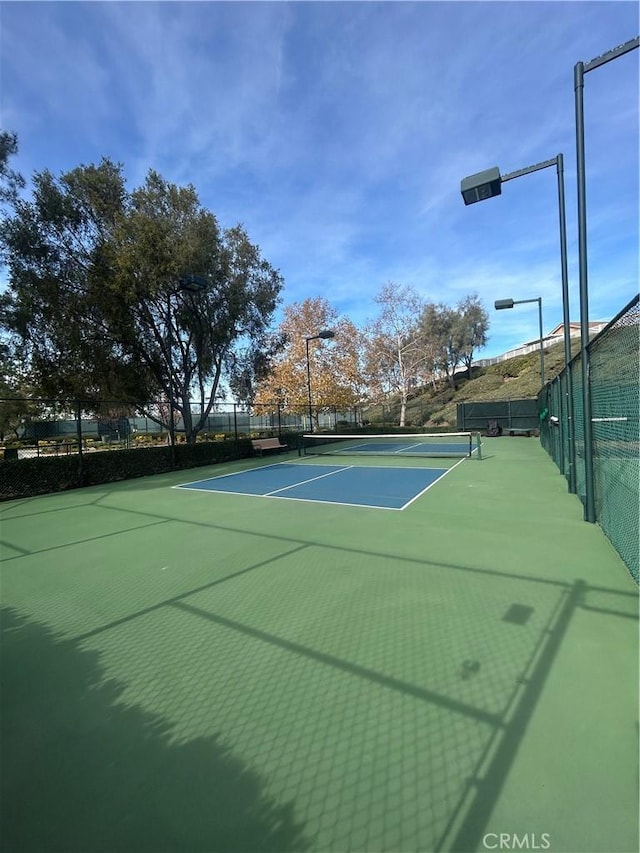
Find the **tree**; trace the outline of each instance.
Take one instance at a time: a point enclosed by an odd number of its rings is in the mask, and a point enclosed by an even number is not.
[[[240,225],[221,232],[215,216],[200,205],[195,188],[172,185],[151,170],[143,186],[128,194],[120,167],[105,159],[99,166],[82,166],[57,179],[47,172],[35,175],[33,201],[15,203],[15,215],[5,220],[0,229],[0,242],[10,274],[9,290],[0,304],[3,320],[27,358],[33,374],[49,395],[99,401],[105,398],[139,403],[140,410],[168,425],[168,419],[141,404],[162,396],[183,418],[187,441],[193,441],[210,413],[223,376],[233,380],[235,370],[262,347],[282,286],[282,276],[267,263]],[[191,394],[198,393],[197,413],[191,410]]]
[[[19,361],[15,358],[8,341],[0,340],[0,441],[4,440],[6,435],[11,432],[17,438],[20,425],[32,414],[33,405],[23,395],[23,378],[19,369]],[[0,134],[0,205],[12,204],[17,200],[19,189],[23,188],[25,183],[21,175],[9,168],[9,159],[16,155],[18,150],[17,134],[3,131]]]
[[[425,340],[421,335],[417,321],[423,308],[423,300],[412,288],[387,282],[375,298],[375,302],[380,306],[380,314],[368,329],[366,348],[366,367],[371,387],[379,395],[396,393],[400,401],[399,426],[405,425],[407,403],[410,392],[431,369],[430,353]]]
[[[36,400],[34,390],[27,383],[20,364],[12,356],[10,347],[5,343],[0,341],[0,441],[4,441],[11,433],[14,439],[20,438],[20,430],[28,424],[31,420],[42,412],[43,407],[40,401]]]
[[[425,341],[429,342],[433,353],[434,368],[446,375],[450,387],[455,388],[455,371],[461,360],[464,343],[463,327],[460,321],[460,316],[456,310],[442,303],[437,304],[429,302],[425,307],[419,320],[420,332]]]
[[[0,227],[0,249],[9,273],[9,287],[0,299],[0,321],[11,336],[14,352],[28,368],[33,383],[39,386],[45,396],[70,398],[127,397],[136,390],[144,394],[148,389],[147,378],[114,335],[105,306],[105,249],[124,204],[124,184],[120,167],[107,160],[98,166],[80,167],[56,179],[48,170],[34,175],[32,200],[14,200],[13,215],[4,218]]]
[[[0,203],[12,203],[17,199],[19,190],[25,187],[25,183],[24,178],[20,174],[9,168],[9,159],[17,154],[18,150],[18,140],[16,134],[5,131],[0,131]]]
[[[201,208],[194,187],[180,188],[167,183],[155,172],[150,172],[145,185],[135,193],[114,239],[115,293],[129,295],[129,312],[133,320],[135,332],[134,350],[139,360],[157,379],[163,391],[183,418],[187,440],[191,440],[202,428],[211,410],[223,375],[236,384],[239,370],[246,376],[250,364],[260,373],[260,360],[256,355],[267,342],[269,324],[282,287],[282,277],[261,256],[240,225],[221,233],[214,215]],[[198,397],[198,411],[192,411],[190,400],[195,392]]]
[[[455,309],[442,303],[437,304],[430,302],[425,305],[419,323],[421,334],[432,349],[435,368],[446,375],[450,387],[455,388],[455,373],[458,366],[464,362],[470,377],[470,372],[474,349],[486,343],[486,331],[488,327],[488,315],[481,305],[477,296],[473,294],[461,300]]]
[[[459,320],[463,342],[460,355],[462,363],[466,366],[468,378],[471,379],[471,368],[473,360],[474,351],[485,346],[487,342],[487,332],[489,325],[489,315],[482,305],[477,294],[471,294],[458,303]]]
[[[309,341],[309,355],[312,398],[312,409],[317,424],[318,411],[330,407],[347,409],[361,402],[364,389],[364,380],[361,368],[362,335],[351,321],[340,316],[324,297],[316,297],[286,306],[283,319],[277,331],[284,347],[273,360],[269,374],[260,381],[254,401],[256,405],[279,404],[283,411],[302,413],[308,412],[308,384],[306,352],[306,340],[327,329],[336,333],[331,345],[317,338]]]

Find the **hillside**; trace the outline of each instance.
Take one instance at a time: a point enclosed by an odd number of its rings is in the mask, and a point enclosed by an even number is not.
[[[502,401],[537,397],[540,390],[540,360],[539,352],[528,353],[487,367],[473,368],[471,380],[467,378],[466,372],[456,374],[456,389],[451,388],[444,379],[435,389],[425,387],[412,396],[407,405],[406,426],[419,426],[456,428],[457,403],[472,401]],[[398,424],[400,407],[397,401],[374,406],[366,408],[365,415],[371,423],[386,424]],[[560,343],[545,349],[545,381],[553,379],[564,367],[564,344]],[[572,344],[572,356],[579,351],[580,345],[577,339]]]

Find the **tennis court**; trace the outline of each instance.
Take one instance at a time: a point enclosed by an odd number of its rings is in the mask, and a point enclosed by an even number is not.
[[[599,526],[584,524],[580,505],[537,440],[486,439],[482,459],[408,459],[299,457],[246,461],[1,504],[3,571],[2,840],[6,850],[53,851],[374,851],[483,851],[508,834],[557,852],[637,850],[637,588]],[[376,494],[403,500],[394,513]],[[264,499],[279,492],[294,499]]]
[[[448,469],[430,468],[401,468],[318,465],[287,463],[278,463],[251,470],[213,477],[182,484],[178,488],[224,493],[230,493],[288,500],[299,500],[338,504],[346,506],[366,506],[377,509],[403,510],[423,494],[442,477],[446,474]]]
[[[380,436],[348,436],[316,434],[303,436],[300,455],[305,459],[264,465],[248,470],[228,473],[180,484],[178,488],[290,500],[298,500],[382,509],[403,510],[420,497],[454,467],[476,454],[477,460],[481,458],[480,436],[472,433],[450,433],[443,435]],[[341,457],[342,463],[338,465],[324,463],[321,457]],[[407,457],[415,463],[407,464]],[[437,468],[434,459],[440,460]],[[448,467],[439,467],[448,462]]]

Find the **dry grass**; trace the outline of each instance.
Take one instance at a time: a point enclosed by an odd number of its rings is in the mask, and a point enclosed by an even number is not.
[[[456,375],[456,389],[449,387],[445,380],[435,391],[430,387],[417,394],[408,402],[406,415],[407,425],[440,426],[455,428],[457,421],[457,404],[463,402],[499,401],[536,398],[540,390],[539,351],[516,357],[485,368],[474,368],[471,380],[466,377],[466,373]],[[545,380],[550,381],[565,367],[564,345],[560,343],[545,350]],[[399,422],[399,404],[392,401],[388,407],[371,407],[368,416],[372,422]],[[579,351],[579,342],[575,341],[572,346],[572,355]]]

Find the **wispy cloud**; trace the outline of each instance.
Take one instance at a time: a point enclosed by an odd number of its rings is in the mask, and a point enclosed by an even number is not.
[[[53,2],[3,5],[1,102],[3,125],[19,132],[21,151],[18,164],[26,173],[47,167],[57,172],[107,155],[123,163],[131,185],[138,185],[151,166],[178,183],[192,183],[224,227],[242,221],[265,255],[285,275],[287,303],[321,294],[357,322],[364,322],[376,310],[372,299],[386,280],[411,285],[436,301],[453,303],[475,291],[489,310],[497,297],[542,294],[549,328],[561,321],[556,177],[552,168],[504,186],[502,198],[465,209],[458,191],[461,177],[496,164],[506,173],[564,153],[572,307],[577,306],[575,156],[573,64],[598,55],[637,34],[637,11],[632,3],[564,2],[287,3]],[[615,313],[637,288],[638,222],[638,51],[589,76],[585,88],[589,221],[589,256],[593,311],[599,318]],[[532,335],[525,309],[492,318],[491,354]]]

